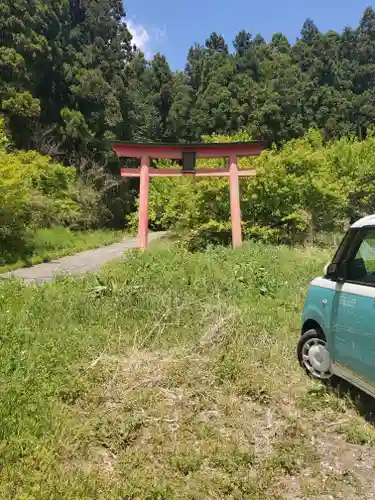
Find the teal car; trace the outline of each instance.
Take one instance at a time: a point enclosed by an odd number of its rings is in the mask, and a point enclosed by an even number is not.
[[[346,234],[330,264],[326,266],[323,277],[316,278],[311,282],[303,311],[302,330],[297,350],[298,361],[311,377],[325,381],[334,375],[346,380],[375,398],[375,214],[364,218],[353,224]]]

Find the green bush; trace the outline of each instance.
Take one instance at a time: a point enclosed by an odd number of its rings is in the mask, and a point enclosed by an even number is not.
[[[55,225],[60,225],[77,229],[87,229],[96,225],[100,218],[102,211],[99,194],[92,188],[81,181],[73,168],[53,163],[50,158],[41,155],[34,151],[18,151],[13,154],[17,159],[24,173],[27,188],[31,193],[30,197],[34,221],[40,227],[49,227]]]
[[[330,146],[324,147],[320,133],[312,130],[305,138],[289,141],[280,151],[275,148],[265,152],[253,162],[257,170],[257,177],[253,180],[245,181],[242,194],[242,208],[244,215],[245,234],[254,237],[260,237],[281,243],[302,242],[318,232],[333,231],[342,226],[347,216],[346,209],[347,202],[344,183],[340,183],[338,173],[334,171],[327,154]]]
[[[0,254],[0,263],[5,263],[17,258],[24,258],[29,251],[30,243],[29,225],[32,217],[29,193],[25,188],[24,179],[20,170],[16,168],[16,162],[12,161],[12,157],[8,158],[2,149],[0,149]]]
[[[371,136],[364,141],[346,138],[324,145],[321,133],[312,129],[305,137],[287,142],[281,149],[273,148],[264,152],[257,158],[244,158],[239,161],[240,167],[254,167],[258,170],[256,178],[243,178],[240,182],[242,219],[245,238],[277,243],[301,243],[314,240],[319,235],[337,232],[341,234],[347,222],[375,211],[375,138]],[[230,242],[230,212],[228,179],[221,179],[184,177],[176,179],[153,179],[150,185],[150,225],[159,229],[173,229],[180,234],[184,243],[191,249],[203,248],[210,244],[225,244]],[[250,139],[243,135],[234,137],[212,136],[205,141],[225,142]],[[223,160],[199,160],[197,166],[209,168],[223,166]],[[132,224],[136,224],[136,219],[133,215]]]
[[[94,189],[80,181],[74,169],[52,162],[50,158],[41,155],[34,151],[8,151],[7,146],[7,140],[3,133],[3,124],[0,120],[0,264],[10,263],[19,259],[24,259],[33,252],[33,235],[37,227],[49,227],[55,225],[59,225],[77,229],[87,229],[97,225],[103,212],[100,200],[100,195]]]

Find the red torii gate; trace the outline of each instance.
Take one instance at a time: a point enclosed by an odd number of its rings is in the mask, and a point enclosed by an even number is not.
[[[242,246],[241,214],[240,210],[239,177],[256,175],[256,169],[239,169],[237,158],[247,156],[258,156],[266,146],[265,141],[255,141],[251,142],[192,144],[151,144],[129,143],[116,143],[112,145],[113,151],[120,157],[140,158],[140,168],[121,168],[121,177],[140,177],[139,221],[138,236],[138,247],[142,249],[146,248],[148,243],[148,215],[149,177],[177,177],[185,175],[200,177],[229,177],[232,230],[232,243],[234,248]],[[196,169],[196,159],[203,158],[228,158],[228,168],[206,168]],[[168,159],[182,161],[182,169],[160,168],[150,168],[150,158]]]

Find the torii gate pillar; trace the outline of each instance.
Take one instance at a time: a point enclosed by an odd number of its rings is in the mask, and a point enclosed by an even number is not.
[[[229,176],[230,198],[231,219],[232,225],[232,245],[234,249],[242,245],[241,211],[240,206],[239,178],[239,175],[237,162],[237,158],[234,154],[229,157]]]
[[[138,246],[141,250],[147,248],[148,244],[148,219],[149,192],[150,158],[147,156],[142,156],[141,159],[140,184],[139,207],[139,214],[138,237]]]
[[[135,157],[140,158],[140,168],[123,168],[120,173],[124,177],[140,177],[139,213],[138,246],[141,250],[147,248],[148,242],[148,216],[149,194],[149,177],[177,177],[185,175],[200,177],[206,176],[217,177],[228,177],[230,188],[230,201],[232,228],[232,244],[234,248],[240,247],[242,243],[241,214],[240,206],[239,177],[256,175],[255,169],[238,169],[238,157],[245,156],[257,156],[266,146],[264,141],[242,143],[196,144],[163,145],[159,144],[114,144],[113,149],[118,156]],[[228,158],[228,168],[214,168],[196,169],[195,164],[196,158]],[[150,158],[161,158],[182,161],[183,165],[181,170],[166,168],[157,169],[150,167]]]

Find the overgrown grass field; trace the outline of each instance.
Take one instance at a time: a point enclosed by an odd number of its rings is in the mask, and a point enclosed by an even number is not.
[[[250,244],[235,252],[224,248],[194,255],[161,242],[145,253],[132,252],[127,260],[109,265],[98,275],[90,275],[82,279],[66,278],[40,286],[25,286],[18,281],[0,282],[1,363],[0,368],[1,393],[0,403],[1,441],[0,498],[9,499],[245,499],[373,499],[375,431],[365,420],[363,402],[309,380],[296,363],[295,348],[299,334],[301,309],[309,280],[320,273],[330,254],[326,250],[296,249]]]
[[[72,255],[79,252],[111,244],[122,240],[125,236],[125,232],[120,230],[108,230],[102,229],[82,231],[75,231],[62,227],[47,228],[37,229],[33,241],[33,255],[27,260],[21,260],[0,267],[0,273],[15,269],[50,261],[68,255]]]

